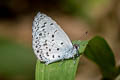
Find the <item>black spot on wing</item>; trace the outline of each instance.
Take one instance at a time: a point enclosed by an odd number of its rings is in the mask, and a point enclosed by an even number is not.
[[[48,40],[45,40],[45,44],[47,41]]]
[[[48,23],[46,22],[44,22],[44,25]]]
[[[43,60],[42,55],[41,57],[41,53],[39,56],[41,60]]]
[[[51,49],[48,50],[51,51]]]
[[[40,27],[43,28],[46,26],[44,25],[42,26]]]
[[[45,31],[45,29],[41,30],[44,31]]]
[[[52,57],[54,58],[56,56],[53,55]]]
[[[36,49],[38,47],[36,44]]]
[[[57,48],[57,51],[59,51],[59,48]]]
[[[52,38],[54,38],[54,35],[52,35]]]
[[[43,15],[40,15],[41,18]]]
[[[45,48],[48,49],[48,47]]]
[[[42,33],[40,33],[39,36],[42,36]]]
[[[60,58],[60,55],[57,56]]]
[[[42,45],[45,46],[48,44],[46,43],[44,44]]]
[[[49,56],[48,52],[46,52],[46,55]]]
[[[37,50],[37,53],[39,53],[39,50]]]
[[[41,45],[38,46],[41,47]]]
[[[35,38],[38,39],[38,37]]]
[[[56,33],[58,31],[56,30],[53,32]]]
[[[61,42],[61,45],[63,45],[63,42]]]
[[[53,23],[49,24],[52,25],[53,25]]]
[[[37,41],[34,42],[37,43]]]

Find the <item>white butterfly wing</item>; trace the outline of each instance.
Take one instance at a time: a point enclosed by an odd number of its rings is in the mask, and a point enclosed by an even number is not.
[[[66,34],[60,27],[56,22],[46,15],[39,12],[35,17],[33,23],[32,29],[33,45],[34,52],[40,61],[47,62],[53,62],[63,59],[66,54],[68,54],[67,52],[73,48],[73,46],[70,40]]]

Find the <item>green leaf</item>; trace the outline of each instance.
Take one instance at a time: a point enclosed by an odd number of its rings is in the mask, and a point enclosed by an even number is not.
[[[120,80],[120,65],[118,68],[118,74],[116,78],[114,79],[116,80]]]
[[[79,58],[81,57],[77,57],[76,59],[76,63],[75,60],[72,59],[61,61],[47,65],[43,64],[45,63],[40,63],[39,59],[38,61],[37,59],[36,69],[35,80],[74,80],[75,78],[77,67],[79,62]],[[80,46],[80,50],[79,48],[80,56],[82,52],[84,52],[86,46],[88,42],[89,41],[73,41],[73,44],[78,44]]]
[[[8,78],[16,76],[21,76],[26,78],[30,78],[32,77],[33,79],[34,75],[35,61],[35,57],[32,51],[32,48],[29,48],[17,43],[5,38],[1,37],[0,38],[0,74],[6,77],[10,77]],[[25,80],[29,80],[31,79],[27,79]]]
[[[113,53],[111,49],[107,43],[103,38],[97,36],[95,37],[89,41],[89,42],[84,53],[85,56],[89,59],[96,63],[100,68],[104,78],[109,79],[114,79],[115,78],[117,74],[117,70],[118,70],[115,65],[116,64],[115,61]]]

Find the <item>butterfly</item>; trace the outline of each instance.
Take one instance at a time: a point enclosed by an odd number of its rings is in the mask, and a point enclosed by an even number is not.
[[[32,28],[32,44],[33,50],[35,54],[40,61],[46,63],[44,64],[49,64],[54,62],[66,59],[74,58],[77,53],[78,55],[78,48],[80,48],[76,45],[72,45],[72,43],[67,35],[54,20],[49,17],[45,14],[38,12],[36,16],[34,18]]]

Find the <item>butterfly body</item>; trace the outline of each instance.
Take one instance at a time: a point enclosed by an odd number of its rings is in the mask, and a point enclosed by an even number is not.
[[[76,47],[73,46],[70,40],[66,34],[60,27],[56,22],[46,15],[42,13],[39,12],[35,17],[33,22],[32,31],[32,43],[34,52],[37,57],[41,62],[45,62],[46,64],[50,64],[50,63],[65,59],[68,59],[73,57],[77,54],[77,50]]]

